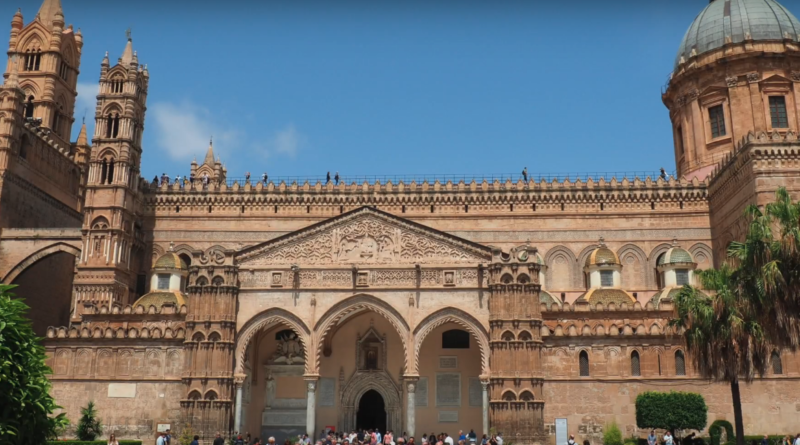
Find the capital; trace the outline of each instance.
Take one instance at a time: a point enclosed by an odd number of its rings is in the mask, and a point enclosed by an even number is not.
[[[248,375],[242,374],[235,374],[234,377],[234,383],[237,389],[242,388],[242,387],[247,376]]]

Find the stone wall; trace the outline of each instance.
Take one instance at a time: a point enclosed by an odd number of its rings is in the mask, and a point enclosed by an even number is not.
[[[696,380],[675,380],[665,379],[632,381],[610,380],[547,380],[544,386],[545,402],[545,424],[552,444],[555,440],[554,418],[567,418],[569,435],[574,433],[579,444],[586,438],[592,443],[601,443],[603,429],[607,423],[615,420],[626,438],[634,434],[644,437],[648,431],[639,431],[636,427],[634,400],[638,394],[645,391],[688,391],[702,394],[708,406],[708,425],[717,419],[725,419],[733,423],[733,411],[729,384]],[[797,420],[800,415],[800,383],[797,376],[768,378],[749,385],[741,384],[741,392],[745,430],[748,435],[773,434],[796,434]],[[707,435],[707,429],[702,434]]]
[[[70,426],[65,437],[74,437],[74,429],[80,417],[80,409],[91,401],[95,403],[99,417],[104,425],[103,440],[111,433],[115,433],[119,439],[142,439],[144,445],[154,445],[157,425],[161,423],[170,424],[173,430],[179,429],[181,422],[181,412],[180,401],[185,392],[185,386],[181,381],[143,382],[80,381],[54,380],[52,393],[70,421]]]

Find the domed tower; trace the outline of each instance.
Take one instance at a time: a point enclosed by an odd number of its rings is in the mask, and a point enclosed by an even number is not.
[[[677,170],[679,175],[704,179],[724,155],[733,151],[734,143],[751,132],[785,133],[790,130],[797,133],[800,114],[800,21],[775,0],[712,0],[690,25],[679,47],[673,71],[662,100],[670,112]]]
[[[654,308],[658,309],[663,302],[671,302],[685,284],[693,284],[693,273],[697,266],[690,252],[680,247],[677,243],[677,241],[673,241],[672,247],[663,254],[657,258],[657,267],[661,288],[650,300],[653,304]]]
[[[631,307],[636,303],[636,299],[621,288],[621,277],[622,265],[617,254],[607,247],[601,237],[599,244],[589,255],[586,260],[584,270],[586,281],[587,291],[576,300],[577,303],[588,303],[593,306],[599,303],[605,306],[613,302],[618,308],[623,302]]]
[[[185,292],[188,274],[188,266],[175,252],[171,251],[166,253],[157,259],[152,269],[150,291],[138,299],[133,305],[136,306],[141,305],[148,309],[151,305],[159,308],[164,304],[173,304],[178,308],[186,304],[187,298]]]

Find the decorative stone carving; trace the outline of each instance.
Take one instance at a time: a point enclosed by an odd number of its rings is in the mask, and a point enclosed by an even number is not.
[[[791,74],[791,79],[794,81],[800,81],[800,72],[796,71],[792,71]]]
[[[293,331],[284,335],[278,342],[278,348],[276,352],[269,360],[270,363],[275,364],[286,364],[290,365],[295,364],[301,364],[305,362],[305,357],[303,347],[297,336]]]
[[[490,255],[488,248],[470,244],[442,232],[422,228],[406,221],[365,207],[359,212],[330,220],[328,223],[312,227],[247,250],[236,258],[242,266],[255,266],[289,264],[329,264],[334,263],[357,264],[418,264],[462,262],[475,263],[485,262]]]
[[[738,85],[738,78],[737,76],[734,76],[730,77],[726,77],[726,82],[728,87],[734,87]]]
[[[199,262],[204,265],[209,264],[215,264],[220,265],[224,263],[225,259],[224,253],[217,249],[212,248],[200,255]]]
[[[755,83],[760,81],[761,77],[760,73],[749,73],[746,75],[748,83]]]

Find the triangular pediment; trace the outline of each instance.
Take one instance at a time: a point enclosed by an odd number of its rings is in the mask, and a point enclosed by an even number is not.
[[[481,263],[491,261],[490,248],[369,207],[363,207],[272,240],[243,250],[236,255],[236,262],[245,267],[251,267],[295,264],[299,265],[372,264],[426,264]]]

